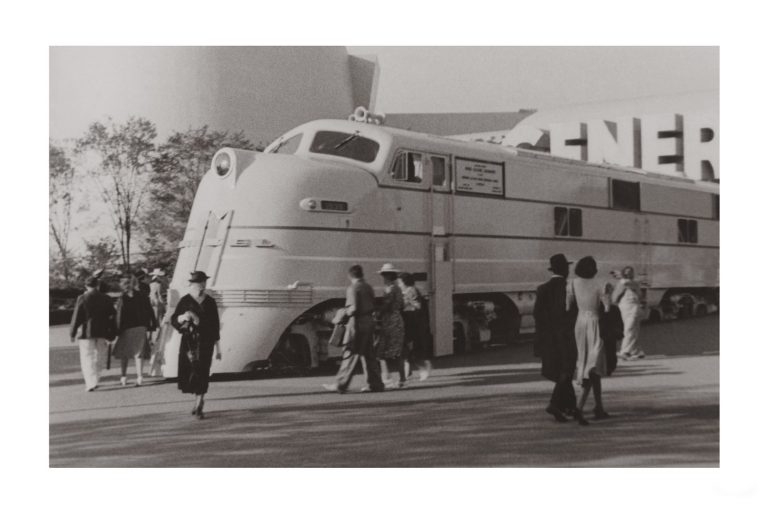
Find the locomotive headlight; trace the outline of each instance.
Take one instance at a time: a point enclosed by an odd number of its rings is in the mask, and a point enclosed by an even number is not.
[[[215,158],[214,163],[214,167],[218,176],[223,177],[227,176],[231,169],[231,160],[230,155],[226,152],[220,152]]]

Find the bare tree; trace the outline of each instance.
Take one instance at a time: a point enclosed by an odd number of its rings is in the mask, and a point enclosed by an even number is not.
[[[58,250],[60,260],[57,266],[61,271],[65,282],[69,282],[72,274],[72,264],[69,249],[69,239],[72,215],[74,168],[64,149],[49,140],[49,230]]]
[[[131,117],[123,124],[116,124],[109,118],[109,127],[97,121],[90,125],[86,133],[77,143],[77,151],[82,154],[93,153],[99,158],[99,164],[90,173],[97,185],[102,198],[108,208],[112,223],[116,233],[120,253],[124,267],[130,270],[131,260],[131,247],[135,227],[143,206],[149,182],[148,176],[155,149],[156,128],[152,122],[142,118]]]
[[[147,250],[155,253],[165,252],[172,258],[178,243],[183,237],[184,231],[198,186],[203,176],[209,170],[214,153],[223,147],[261,151],[263,147],[257,147],[240,132],[234,132],[209,130],[207,125],[200,128],[191,128],[183,132],[174,132],[168,137],[167,141],[159,146],[152,164],[151,187],[150,185],[151,202],[145,213],[143,227],[146,234]]]

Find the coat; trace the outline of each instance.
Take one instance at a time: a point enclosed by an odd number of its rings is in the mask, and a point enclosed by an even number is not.
[[[572,376],[576,363],[576,346],[574,336],[574,315],[566,310],[566,279],[561,277],[554,277],[538,287],[534,309],[535,329],[534,354],[542,359],[541,375],[556,383],[564,373]]]
[[[349,319],[347,324],[348,334],[346,349],[355,354],[371,355],[373,350],[373,339],[374,327],[373,314],[375,307],[375,295],[372,287],[362,279],[357,279],[347,288],[345,310],[345,314]]]
[[[220,340],[220,321],[216,301],[208,294],[200,304],[191,295],[187,294],[180,299],[170,320],[174,328],[182,334],[178,360],[178,388],[184,393],[206,394],[208,388],[210,371],[215,343]],[[178,318],[188,311],[192,311],[199,319],[199,324],[191,329]],[[190,352],[195,353],[195,357],[190,357]]]
[[[70,326],[70,337],[75,338],[80,327],[82,327],[80,339],[103,338],[110,340],[116,336],[115,311],[111,300],[107,295],[96,290],[89,290],[77,298]]]
[[[158,323],[150,303],[148,296],[140,292],[135,292],[132,298],[124,293],[119,299],[117,304],[116,321],[119,332],[123,332],[129,328],[143,326],[149,331],[153,331],[158,327]]]

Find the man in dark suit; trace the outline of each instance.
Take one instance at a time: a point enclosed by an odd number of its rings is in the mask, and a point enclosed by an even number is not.
[[[348,276],[351,282],[346,293],[345,316],[347,320],[347,332],[341,365],[337,373],[335,383],[323,385],[326,390],[344,393],[348,388],[358,364],[362,359],[365,365],[368,384],[367,389],[374,392],[384,391],[384,387],[381,377],[379,364],[374,355],[373,344],[375,297],[373,289],[364,279],[362,267],[355,265],[349,269]]]
[[[574,335],[574,316],[566,311],[566,279],[569,273],[569,262],[563,254],[556,254],[550,258],[550,270],[552,274],[550,280],[538,287],[534,309],[536,335],[534,345],[534,353],[542,359],[542,376],[554,382],[555,386],[546,412],[554,416],[559,423],[567,421],[565,413],[576,409],[576,400],[572,379],[575,368],[577,352]]]
[[[99,280],[95,277],[89,277],[86,282],[86,292],[78,297],[76,303],[70,327],[70,339],[73,344],[76,338],[78,329],[82,328],[79,339],[80,361],[87,391],[93,391],[97,387],[99,379],[99,362],[105,352],[107,341],[115,337],[115,312],[110,298],[98,290]]]

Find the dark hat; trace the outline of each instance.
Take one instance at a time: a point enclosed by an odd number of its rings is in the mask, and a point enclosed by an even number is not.
[[[189,280],[189,282],[196,283],[205,282],[209,277],[202,271],[193,271],[195,272],[191,272],[191,276]]]
[[[97,277],[91,276],[86,279],[85,284],[88,287],[94,287],[92,288],[98,287],[99,281]]]
[[[135,271],[134,276],[139,279],[147,275],[146,271],[143,269],[139,269]]]
[[[549,262],[550,260],[550,265],[549,270],[553,271],[556,269],[568,268],[566,267],[574,262],[568,261],[564,254],[559,253],[550,257]]]

